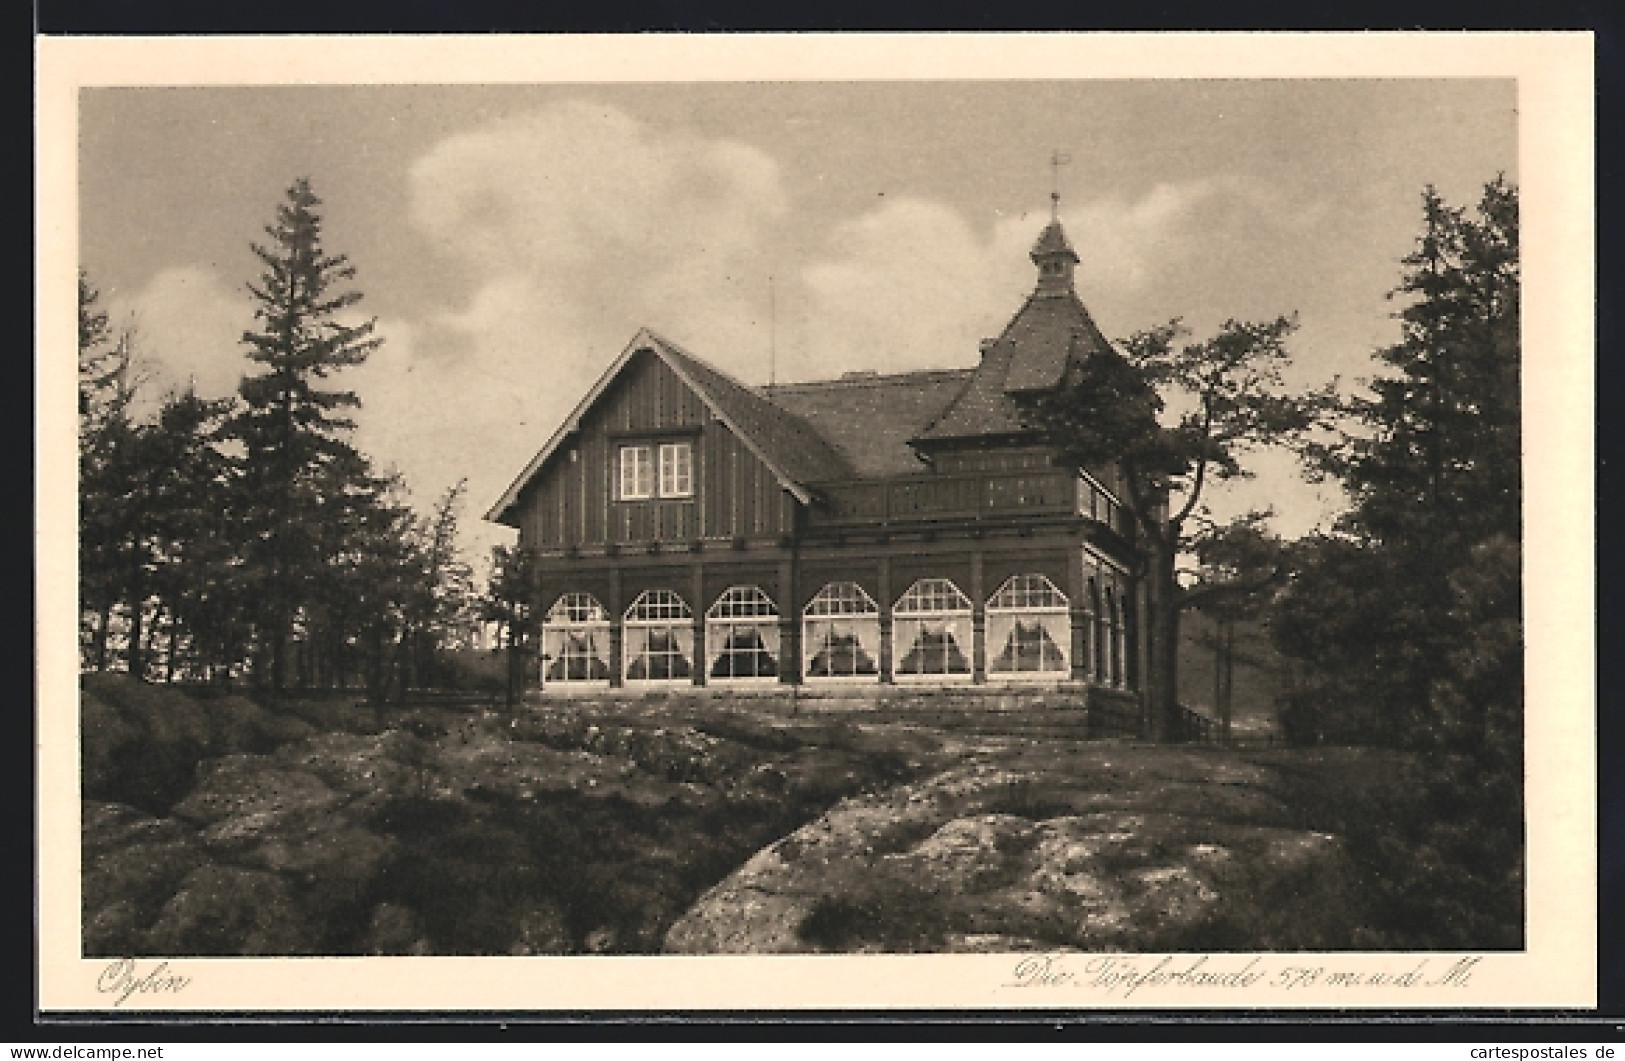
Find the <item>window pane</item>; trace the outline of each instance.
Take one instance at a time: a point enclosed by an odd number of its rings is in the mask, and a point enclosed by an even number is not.
[[[1006,614],[990,615],[988,619],[988,674],[995,677],[1008,677],[1024,675],[1045,675],[1062,678],[1069,670],[1067,651],[1070,639],[1070,622],[1065,614],[1036,612],[1027,614]]]
[[[553,683],[586,682],[607,682],[609,677],[608,654],[608,625],[586,624],[556,624],[551,621],[544,625],[543,639],[544,663],[544,682]]]
[[[772,678],[777,676],[780,639],[777,622],[738,621],[709,623],[707,630],[707,645],[709,654],[708,673],[712,679]]]
[[[692,492],[692,452],[690,443],[662,444],[659,449],[659,463],[660,495],[670,497],[690,496]]]
[[[629,622],[639,622],[674,619],[689,619],[692,615],[688,606],[681,596],[668,590],[650,590],[642,593],[624,613],[623,618]]]
[[[917,614],[951,612],[971,612],[971,602],[951,580],[934,578],[916,581],[896,602],[894,612],[898,614]]]
[[[879,608],[870,596],[856,582],[827,583],[810,602],[804,611],[805,616],[851,615],[867,614],[878,615]]]
[[[693,628],[687,623],[680,625],[627,626],[624,631],[624,640],[626,660],[625,677],[626,681],[649,681],[682,680],[692,677]]]
[[[644,499],[652,496],[652,456],[649,446],[627,446],[620,449],[620,497],[624,499]]]
[[[893,672],[900,677],[928,675],[945,676],[953,675],[969,677],[972,668],[966,649],[971,643],[971,625],[968,619],[933,620],[899,619],[894,622],[893,632],[896,662]]]
[[[878,677],[879,622],[875,619],[833,620],[810,619],[805,622],[804,635],[806,665],[805,672],[808,677]]]

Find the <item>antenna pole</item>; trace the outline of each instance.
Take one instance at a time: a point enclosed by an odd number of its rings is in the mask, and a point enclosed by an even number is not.
[[[1059,182],[1059,168],[1071,162],[1070,156],[1057,149],[1052,154],[1050,161],[1052,168],[1052,190],[1051,194],[1052,206],[1052,223],[1059,223],[1058,208],[1060,199]]]

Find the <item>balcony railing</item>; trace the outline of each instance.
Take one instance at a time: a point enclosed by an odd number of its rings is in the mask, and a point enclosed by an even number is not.
[[[917,476],[868,482],[824,484],[818,488],[826,503],[813,509],[811,520],[814,525],[888,524],[954,520],[974,520],[1022,514],[1076,514],[1078,510],[1078,479],[1066,471],[1037,471],[1014,474],[952,474]]]

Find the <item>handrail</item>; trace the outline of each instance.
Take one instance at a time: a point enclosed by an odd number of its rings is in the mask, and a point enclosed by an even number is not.
[[[977,519],[1016,512],[1076,512],[1078,478],[1066,471],[1038,470],[1021,473],[969,473],[911,476],[872,481],[820,484],[817,488],[825,503],[814,511],[813,522],[821,524],[865,523],[869,524],[949,518]]]

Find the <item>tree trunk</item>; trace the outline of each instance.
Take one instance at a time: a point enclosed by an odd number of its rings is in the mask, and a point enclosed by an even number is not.
[[[99,672],[107,672],[109,665],[109,640],[113,606],[110,601],[101,608],[99,615],[99,623],[95,636],[95,669]]]
[[[396,704],[404,708],[407,698],[407,693],[410,677],[409,671],[410,667],[411,634],[409,628],[402,631],[395,652],[395,667],[397,686],[396,691]]]
[[[375,623],[368,628],[368,650],[365,661],[368,697],[376,705],[382,703],[384,694],[383,685],[383,649],[381,628]]]
[[[145,670],[143,650],[144,626],[144,604],[141,593],[138,589],[131,589],[130,624],[126,655],[128,671],[131,676],[140,679],[144,679]]]
[[[280,695],[286,687],[286,648],[289,625],[279,613],[273,619],[271,637],[271,682],[273,690]]]
[[[1218,676],[1220,694],[1216,705],[1220,722],[1222,743],[1229,744],[1231,739],[1233,679],[1235,658],[1234,647],[1234,620],[1225,619],[1220,621],[1218,641],[1220,654]]]
[[[507,644],[506,655],[507,685],[506,690],[506,706],[511,710],[517,705],[519,698],[519,689],[522,674],[519,664],[519,656],[517,642],[517,624],[511,621],[507,624],[506,637]]]
[[[1215,717],[1220,719],[1222,741],[1227,741],[1229,736],[1224,704],[1224,643],[1222,633],[1222,621],[1215,619],[1212,635],[1213,659],[1212,701]]]
[[[166,643],[164,659],[164,679],[166,683],[173,683],[175,670],[175,660],[178,638],[178,625],[172,613],[166,626]]]
[[[1150,736],[1159,741],[1180,740],[1181,716],[1178,698],[1178,651],[1180,616],[1180,604],[1175,576],[1175,553],[1173,536],[1148,536],[1147,541],[1151,554],[1148,574],[1148,604],[1151,614],[1150,672],[1146,677],[1146,696],[1150,726]]]

